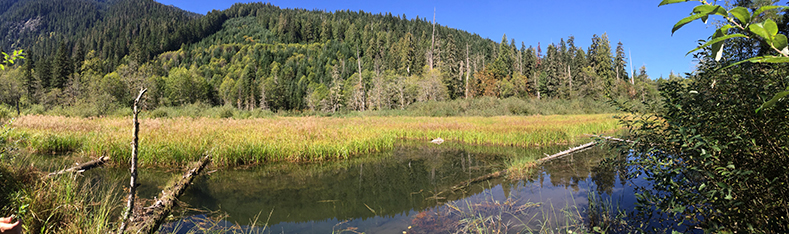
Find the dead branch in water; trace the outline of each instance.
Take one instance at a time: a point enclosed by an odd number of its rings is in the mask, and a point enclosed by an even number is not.
[[[56,172],[49,173],[47,176],[48,177],[69,173],[76,173],[81,172],[95,168],[101,166],[106,163],[109,159],[108,157],[104,156],[102,156],[97,159],[84,163],[78,165],[70,168],[61,170]]]
[[[506,175],[508,171],[507,169],[502,170],[491,173],[481,176],[475,178],[461,183],[450,188],[451,191],[455,191],[466,187],[471,184],[492,179],[500,177]],[[547,161],[571,154],[580,151],[590,148],[597,144],[596,140],[588,143],[575,147],[569,149],[552,155],[547,156],[536,161],[535,165],[543,163]]]
[[[577,146],[561,152],[551,155],[547,155],[547,156],[536,161],[535,166],[542,163],[558,158],[578,152],[592,147],[597,145],[598,141],[591,141],[591,142]],[[461,183],[452,187],[450,191],[455,191],[466,187],[471,184],[500,177],[507,173],[507,169],[502,170],[487,174]],[[634,141],[617,138],[605,136],[597,135],[591,135],[587,134],[587,136],[590,136],[605,140],[612,141],[624,142],[629,143],[637,143]],[[442,192],[435,195],[441,194]]]
[[[586,136],[589,136],[599,138],[604,140],[621,142],[632,143],[636,143],[635,141],[623,139],[612,137],[604,136],[600,135],[596,135],[586,134]]]
[[[596,140],[588,143],[575,147],[569,149],[540,159],[536,161],[538,164],[541,163],[557,158],[571,154],[575,152],[583,150],[591,147],[597,144]]]
[[[143,208],[131,221],[129,228],[129,232],[136,233],[155,233],[169,215],[173,208],[177,200],[184,192],[194,179],[207,165],[210,161],[211,155],[207,153],[198,163],[195,167],[189,170],[175,183],[162,191],[162,196],[151,206]]]

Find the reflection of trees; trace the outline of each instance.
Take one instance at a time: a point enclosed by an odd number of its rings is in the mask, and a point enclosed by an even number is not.
[[[605,158],[604,156],[610,152],[606,149],[594,148],[592,149],[577,153],[566,157],[553,160],[544,164],[543,167],[546,174],[550,176],[550,181],[553,186],[559,186],[570,187],[577,191],[579,190],[578,183],[589,178],[594,182],[599,192],[604,192],[608,194],[612,194],[618,172],[615,168],[601,167],[600,162]]]
[[[231,222],[245,222],[259,214],[274,211],[268,225],[272,225],[282,222],[303,222],[332,219],[343,220],[347,219],[368,218],[376,216],[389,217],[413,210],[420,211],[436,206],[440,202],[462,198],[484,191],[483,187],[475,186],[463,192],[441,194],[438,200],[430,198],[437,192],[446,190],[452,186],[470,178],[474,178],[495,170],[494,166],[501,164],[500,160],[487,160],[490,156],[480,153],[469,154],[465,151],[441,146],[429,146],[415,147],[410,146],[396,148],[387,155],[374,155],[376,160],[364,159],[316,164],[296,165],[284,163],[262,166],[256,169],[220,171],[195,184],[183,200],[193,206],[204,207],[214,210],[220,209],[230,213]],[[492,186],[498,185],[502,181],[496,181]]]

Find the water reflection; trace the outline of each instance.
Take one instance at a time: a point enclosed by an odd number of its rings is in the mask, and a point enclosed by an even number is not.
[[[513,224],[504,231],[541,230],[552,223],[567,223],[574,218],[566,214],[577,214],[575,219],[582,219],[587,205],[586,196],[593,190],[613,197],[633,192],[619,179],[617,170],[599,167],[599,163],[609,150],[594,149],[544,163],[532,177],[515,181],[499,178],[475,184],[463,190],[451,192],[451,187],[465,181],[503,168],[505,160],[510,157],[541,157],[546,153],[555,153],[567,147],[531,148],[468,146],[448,144],[436,145],[420,142],[401,142],[392,151],[371,155],[354,160],[316,164],[301,164],[279,163],[252,168],[221,171],[202,177],[193,184],[181,200],[194,207],[225,212],[230,216],[219,222],[212,222],[212,226],[252,225],[261,226],[267,223],[266,233],[326,233],[334,231],[347,230],[370,233],[421,233],[452,232],[467,225],[470,218],[462,215],[479,210],[491,213],[499,212],[500,220]],[[204,216],[196,215],[163,228],[170,231],[177,226],[184,232]]]

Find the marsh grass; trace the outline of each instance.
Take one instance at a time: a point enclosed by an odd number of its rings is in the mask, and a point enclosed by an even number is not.
[[[620,207],[621,201],[615,201],[611,198],[605,198],[596,192],[589,190],[588,199],[587,221],[588,229],[599,233],[632,233],[643,232],[648,226],[646,222],[630,218],[627,211]],[[662,230],[667,232],[669,230]]]
[[[13,160],[6,159],[2,161],[0,176],[3,180],[4,188],[1,195],[4,199],[2,215],[6,216],[13,214],[19,217],[23,222],[23,226],[27,233],[106,233],[111,230],[114,219],[120,211],[121,203],[118,188],[114,183],[107,183],[107,181],[93,181],[79,175],[67,175],[45,178],[44,173],[31,166],[30,154],[19,154],[12,152]]]
[[[581,138],[583,134],[609,132],[618,128],[617,122],[609,114],[602,115],[503,117],[359,117],[337,118],[313,117],[286,117],[243,119],[191,118],[151,118],[141,120],[140,164],[150,166],[173,166],[196,160],[204,152],[212,150],[216,156],[214,163],[221,166],[232,166],[277,161],[305,162],[344,159],[357,155],[391,149],[397,139],[427,140],[438,137],[449,141],[475,145],[506,146],[539,146],[569,143]],[[108,155],[116,162],[126,162],[130,154],[131,126],[127,118],[81,118],[50,116],[22,116],[13,123],[17,130],[10,136],[21,141],[32,152],[53,152],[80,151],[91,156]]]
[[[187,217],[173,222],[164,224],[158,231],[160,233],[192,233],[215,234],[252,234],[267,233],[268,227],[268,219],[261,225],[258,224],[262,221],[261,216],[262,212],[255,216],[253,220],[249,220],[250,225],[245,225],[243,226],[236,223],[230,223],[224,220],[229,216],[226,214],[217,214],[217,212],[203,211],[203,214],[198,215],[186,216],[186,212],[177,217]],[[273,209],[272,212],[268,214],[270,219]]]

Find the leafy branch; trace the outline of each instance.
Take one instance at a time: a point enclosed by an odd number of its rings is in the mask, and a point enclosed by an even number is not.
[[[672,34],[690,22],[700,19],[705,23],[710,15],[718,15],[724,18],[728,23],[715,31],[708,42],[690,51],[685,55],[690,54],[700,49],[710,47],[717,62],[721,59],[723,52],[723,47],[725,40],[739,37],[759,40],[767,44],[773,50],[779,55],[768,55],[750,58],[733,63],[721,69],[725,69],[747,62],[756,63],[789,63],[789,43],[787,43],[787,35],[779,34],[777,24],[773,20],[767,19],[762,22],[758,21],[759,16],[768,11],[781,10],[788,10],[789,6],[777,6],[773,5],[763,6],[750,13],[748,8],[741,7],[737,7],[727,10],[721,6],[709,2],[705,0],[699,0],[702,4],[698,6],[694,7],[692,15],[682,19],[673,26]],[[789,87],[787,90],[776,94],[772,99],[764,103],[756,111],[757,113],[763,109],[772,107],[782,98],[789,95]],[[691,0],[663,0],[658,6],[690,1]],[[756,35],[756,37],[738,33],[728,35],[729,31],[734,28]]]
[[[6,63],[7,64],[14,64],[16,59],[24,59],[24,54],[23,50],[14,50],[11,55],[8,54],[4,52],[0,52],[3,56],[3,60],[1,61],[0,62],[0,70],[5,70]]]

